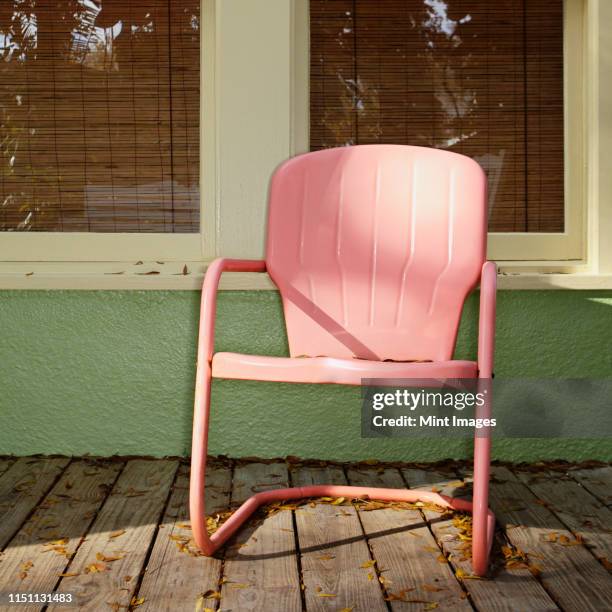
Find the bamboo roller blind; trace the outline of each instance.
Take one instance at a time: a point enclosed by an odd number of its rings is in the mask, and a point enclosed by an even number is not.
[[[500,232],[563,232],[564,226],[563,89],[563,0],[311,0],[310,149],[356,144],[379,143],[410,144],[448,149],[475,158],[487,171],[489,182],[489,230]]]
[[[199,232],[199,0],[3,0],[0,6],[0,229],[7,231],[120,232]]]

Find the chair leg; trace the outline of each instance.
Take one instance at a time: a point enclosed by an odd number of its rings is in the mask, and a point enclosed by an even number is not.
[[[473,573],[481,577],[486,574],[489,554],[494,532],[495,518],[488,509],[488,495],[489,467],[491,440],[480,433],[475,440],[475,452],[474,495],[473,502],[449,497],[431,491],[388,489],[368,487],[325,485],[279,489],[258,493],[247,499],[212,537],[207,533],[205,502],[205,478],[210,410],[212,373],[209,362],[199,366],[205,369],[197,375],[194,412],[190,485],[190,520],[195,543],[205,556],[210,556],[232,536],[260,505],[275,501],[323,496],[346,497],[350,499],[379,499],[384,501],[429,502],[454,510],[473,513]]]
[[[473,519],[472,549],[473,571],[475,575],[484,576],[487,570],[489,553],[492,542],[494,527],[494,520],[488,512],[489,461],[491,442],[490,438],[477,438],[475,442],[474,464]]]
[[[495,520],[488,507],[490,469],[491,437],[490,428],[484,428],[476,431],[474,448],[473,510],[472,557],[473,573],[478,576],[484,576],[487,571],[489,555],[494,536]],[[491,418],[490,393],[485,403],[477,412],[477,418]]]
[[[205,484],[211,393],[211,380],[212,376],[210,364],[205,363],[198,366],[204,368],[202,374],[198,373],[196,385],[193,427],[190,482],[190,516],[192,531],[196,544],[205,555],[213,555],[215,548],[208,535],[206,522],[205,499]]]

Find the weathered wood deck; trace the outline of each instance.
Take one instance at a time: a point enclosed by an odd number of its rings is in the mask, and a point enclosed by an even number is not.
[[[252,519],[217,558],[200,557],[192,545],[187,513],[188,466],[176,460],[47,458],[0,458],[0,593],[69,592],[75,594],[82,610],[253,610],[262,611],[325,610],[348,611],[477,610],[490,611],[612,610],[612,466],[495,466],[493,473],[491,505],[499,521],[490,579],[482,580],[471,578],[469,558],[470,520],[464,516],[445,513],[434,507],[324,499],[268,507]],[[212,527],[225,516],[223,512],[255,492],[273,487],[329,482],[432,489],[455,495],[469,495],[469,469],[460,463],[434,467],[374,464],[339,465],[311,462],[223,461],[216,461],[211,469],[207,492]],[[18,606],[0,606],[5,610],[42,609],[42,605]]]

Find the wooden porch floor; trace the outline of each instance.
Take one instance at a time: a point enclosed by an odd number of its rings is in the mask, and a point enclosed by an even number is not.
[[[279,611],[309,610],[362,611],[480,610],[487,611],[612,610],[612,465],[573,465],[497,466],[492,470],[491,505],[497,516],[498,528],[490,579],[471,578],[469,558],[470,519],[440,511],[435,507],[324,499],[268,507],[252,519],[217,558],[202,557],[193,549],[187,514],[188,466],[177,460],[58,458],[0,458],[0,593],[69,592],[75,594],[82,609],[100,610]],[[469,495],[469,467],[460,463],[437,465],[433,470],[417,465],[363,463],[348,465],[291,461],[222,461],[213,463],[207,493],[212,526],[224,517],[223,511],[256,492],[274,487],[329,482],[392,487],[435,488],[449,494]],[[19,606],[0,606],[1,610],[41,610],[43,606]]]

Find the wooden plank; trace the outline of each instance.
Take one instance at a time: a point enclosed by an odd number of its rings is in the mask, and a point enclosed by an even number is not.
[[[570,476],[579,482],[582,486],[608,506],[612,506],[612,466],[609,465],[601,467],[584,469],[571,470],[568,472]]]
[[[612,511],[598,499],[592,495],[576,481],[569,476],[556,472],[522,472],[514,470],[515,474],[560,520],[578,539],[582,539],[584,543],[598,559],[612,563]]]
[[[202,608],[214,608],[217,603],[214,599],[202,599],[201,595],[209,591],[218,591],[221,576],[222,560],[218,557],[205,557],[199,554],[191,538],[191,532],[189,528],[189,467],[185,465],[180,467],[166,511],[158,532],[141,586],[137,595],[137,599],[144,597],[144,604],[137,609],[159,611],[194,610],[198,605]],[[206,509],[209,516],[224,510],[230,506],[231,469],[229,465],[213,465],[208,466],[206,484]]]
[[[17,460],[0,478],[0,513],[2,517],[0,524],[0,551],[4,548],[43,497],[53,485],[70,461],[70,458],[31,458],[25,457]]]
[[[337,505],[318,503],[303,505],[295,511],[296,526],[299,544],[306,607],[307,611],[322,610],[338,610],[344,608],[357,610],[382,611],[387,609],[374,567],[367,567],[372,559],[357,513],[353,505]],[[334,466],[322,467],[296,466],[292,472],[292,485],[303,486],[317,484],[347,484],[343,470]]]
[[[12,457],[2,457],[4,458],[0,458],[0,477],[5,472],[15,463],[16,459]]]
[[[525,553],[532,563],[540,568],[539,577],[544,587],[561,608],[571,610],[589,610],[596,611],[608,609],[612,596],[612,581],[607,571],[573,536],[550,510],[540,503],[530,490],[507,468],[495,466],[491,469],[493,477],[490,489],[490,504],[512,545]],[[556,541],[549,541],[554,533]],[[563,541],[570,543],[564,546]]]
[[[368,510],[366,505],[358,513],[379,571],[384,579],[392,611],[422,611],[424,604],[437,604],[443,610],[472,610],[466,595],[448,563],[440,557],[441,552],[422,514],[418,510],[399,507],[391,507]],[[353,485],[404,489],[406,485],[397,469],[353,469],[348,470],[349,483]]]
[[[0,559],[0,584],[23,592],[40,593],[52,592],[81,541],[106,497],[123,465],[123,463],[86,460],[78,460],[70,464],[50,492],[12,540]],[[24,610],[39,610],[42,606],[26,606]]]
[[[463,579],[463,584],[476,608],[493,612],[514,612],[519,609],[523,612],[551,612],[559,609],[538,581],[527,568],[521,567],[508,568],[503,566],[495,570],[492,580]],[[455,571],[467,576],[472,576],[471,552],[464,548],[465,542],[460,539],[462,532],[459,525],[455,525],[451,517],[445,518],[435,511],[425,508],[423,512],[439,544],[443,549]],[[462,498],[466,493],[464,482],[458,479],[456,473],[403,468],[402,473],[411,488],[430,490],[434,490],[446,495]]]
[[[119,609],[129,605],[138,583],[139,576],[141,572],[178,467],[178,461],[162,460],[145,460],[137,459],[128,462],[99,513],[86,538],[65,572],[76,575],[62,578],[57,591],[74,593],[79,603],[79,609],[96,611],[111,608]],[[55,610],[55,606],[47,609]]]
[[[282,610],[288,612],[302,610],[292,513],[288,511],[281,511],[265,518],[252,517],[230,542],[226,550],[220,606],[221,610]],[[242,502],[254,493],[272,488],[285,487],[288,483],[288,470],[284,463],[251,463],[235,466],[232,488],[232,504]]]

